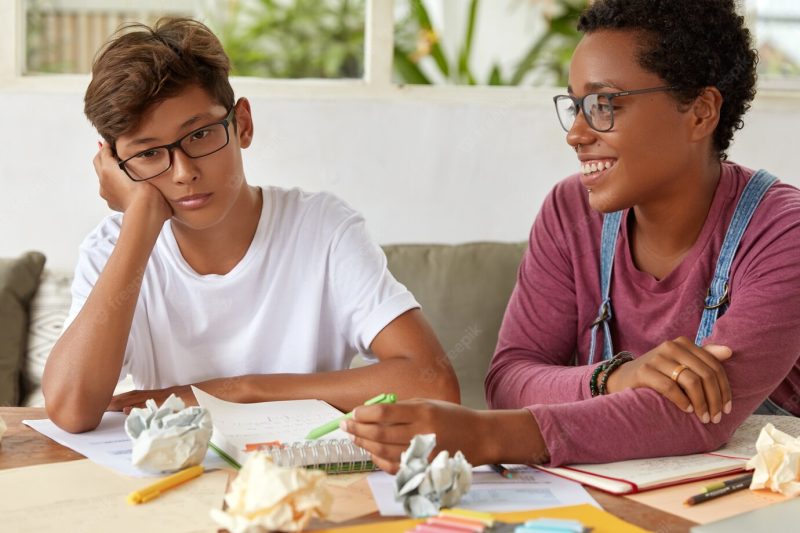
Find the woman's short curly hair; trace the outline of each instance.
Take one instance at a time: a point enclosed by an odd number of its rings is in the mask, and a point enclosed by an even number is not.
[[[645,69],[658,75],[668,84],[679,87],[675,94],[681,103],[690,103],[707,87],[717,87],[723,98],[719,123],[714,133],[714,146],[721,159],[725,159],[735,131],[743,127],[743,117],[755,95],[757,54],[753,47],[750,31],[745,27],[743,17],[737,13],[734,0],[596,0],[581,14],[577,28],[585,33],[603,30],[629,30],[641,33],[641,47],[638,53],[639,64]]]

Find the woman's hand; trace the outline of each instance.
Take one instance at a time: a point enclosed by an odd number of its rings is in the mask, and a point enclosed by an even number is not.
[[[452,403],[434,400],[415,399],[394,404],[379,404],[355,408],[354,418],[342,422],[342,428],[353,436],[354,443],[371,453],[376,465],[383,470],[395,474],[399,468],[400,454],[408,448],[411,439],[417,434],[436,433],[436,443],[435,454],[442,450],[448,450],[451,454],[460,449],[471,464],[481,464],[489,462],[480,443],[481,437],[488,434],[483,429],[485,422],[483,412],[474,410]]]
[[[709,345],[698,347],[686,337],[680,337],[672,341],[667,341],[632,361],[621,366],[608,377],[607,388],[609,393],[618,392],[628,388],[650,388],[660,393],[684,411],[689,413],[694,412],[703,423],[719,423],[723,412],[727,414],[731,412],[731,388],[721,362],[733,355],[730,348],[718,345]]]
[[[100,149],[94,158],[93,163],[99,182],[99,194],[113,211],[126,212],[134,201],[143,202],[151,213],[158,213],[162,223],[172,216],[172,210],[168,202],[159,190],[149,182],[136,182],[130,179],[119,166],[116,158],[112,152],[108,142],[100,142]]]
[[[356,407],[353,418],[342,422],[341,427],[353,436],[354,443],[368,451],[379,468],[390,473],[396,473],[399,467],[401,453],[407,449],[412,438],[417,434],[436,433],[436,446],[433,455],[444,449],[452,454],[460,450],[471,464],[478,465],[496,462],[539,463],[547,460],[547,451],[535,420],[528,410],[479,411],[448,402],[433,400],[414,399],[393,404],[380,404]]]

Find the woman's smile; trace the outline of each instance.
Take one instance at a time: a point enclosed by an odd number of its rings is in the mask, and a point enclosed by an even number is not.
[[[607,171],[614,167],[616,163],[616,159],[608,158],[602,158],[594,156],[581,156],[581,182],[584,187],[588,189],[596,186],[607,173]]]

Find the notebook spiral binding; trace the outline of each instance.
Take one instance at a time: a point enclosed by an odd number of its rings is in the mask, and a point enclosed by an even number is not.
[[[282,446],[278,445],[261,446],[259,449],[268,453],[277,466],[286,467],[301,467],[324,470],[329,473],[347,473],[371,471],[377,469],[371,460],[369,453],[357,446],[348,439],[331,439],[314,441],[296,442]]]

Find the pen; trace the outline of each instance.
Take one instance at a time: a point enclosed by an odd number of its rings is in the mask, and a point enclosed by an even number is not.
[[[307,439],[317,439],[339,428],[339,425],[342,420],[348,419],[353,417],[353,410],[345,415],[331,421],[310,431],[306,438]],[[365,402],[364,405],[371,405],[381,403],[395,403],[397,398],[396,394],[390,393],[383,393]]]
[[[747,488],[748,488],[752,480],[752,475],[750,475],[730,480],[724,486],[691,497],[684,502],[684,504],[689,506],[697,504]]]
[[[203,465],[196,465],[185,469],[164,478],[155,483],[144,488],[133,492],[127,496],[127,502],[132,505],[144,503],[156,498],[162,493],[176,486],[199,476],[203,473],[204,469]]]
[[[489,466],[497,473],[503,477],[510,479],[513,479],[513,474],[501,464],[490,464]]]
[[[749,473],[749,474],[719,482],[713,483],[704,487],[702,492],[706,493],[730,485],[734,484],[740,481],[745,480],[749,482],[752,481],[753,473]]]
[[[241,465],[234,459],[222,449],[211,442],[209,442],[209,447],[213,449],[217,454],[223,460],[234,469],[237,470],[241,469]]]

